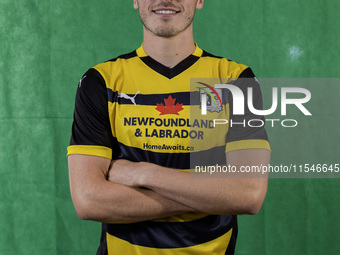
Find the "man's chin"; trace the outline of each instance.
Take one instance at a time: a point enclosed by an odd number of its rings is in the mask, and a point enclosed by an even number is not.
[[[159,37],[170,38],[175,36],[179,34],[181,32],[173,28],[157,28],[153,30],[146,27],[150,32]]]
[[[157,30],[159,31],[155,31],[154,34],[157,36],[166,38],[170,38],[175,36],[179,34],[179,32],[172,30]]]

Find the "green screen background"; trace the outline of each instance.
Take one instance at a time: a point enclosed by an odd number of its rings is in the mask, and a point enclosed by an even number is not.
[[[79,220],[74,210],[69,191],[66,151],[70,137],[75,93],[78,81],[86,70],[98,63],[138,48],[142,41],[142,29],[137,12],[132,7],[132,1],[120,0],[82,1],[0,0],[0,203],[0,254],[9,255],[28,254],[93,255],[99,243],[100,224]],[[257,76],[264,78],[339,78],[340,64],[340,2],[336,0],[242,0],[238,1],[206,0],[205,7],[197,13],[195,27],[195,39],[199,46],[207,51],[251,66]],[[239,216],[240,229],[236,255],[340,254],[339,234],[340,179],[306,179],[270,179],[266,200],[259,214],[255,216]],[[268,130],[272,148],[272,165],[310,163],[339,163],[339,134],[337,130],[340,123],[338,103],[340,88],[335,86],[331,92],[320,86],[308,106],[314,110],[313,116],[294,129],[272,128]]]

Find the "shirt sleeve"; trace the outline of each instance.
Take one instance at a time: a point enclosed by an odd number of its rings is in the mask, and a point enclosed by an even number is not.
[[[263,105],[262,96],[259,84],[254,74],[250,68],[246,68],[240,75],[237,80],[232,83],[243,91],[244,99],[244,115],[235,115],[233,109],[233,98],[230,92],[229,95],[229,106],[230,110],[229,129],[227,136],[226,147],[226,152],[244,149],[265,149],[270,150],[267,134],[265,128],[265,121],[264,116],[256,115],[249,110],[248,103],[248,88],[252,88],[253,92],[253,105],[256,110],[263,110]]]
[[[74,119],[72,127],[72,134],[69,147],[67,148],[68,152],[67,156],[73,154],[77,154],[98,156],[112,159],[112,154],[113,140],[108,111],[108,99],[106,85],[104,79],[97,70],[91,68],[83,76],[78,85],[75,102]]]

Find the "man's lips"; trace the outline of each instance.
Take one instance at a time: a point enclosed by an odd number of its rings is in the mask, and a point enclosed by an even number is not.
[[[152,11],[156,14],[169,15],[175,14],[180,12],[179,11],[172,9],[167,9],[163,8],[165,9],[160,9],[154,10]]]

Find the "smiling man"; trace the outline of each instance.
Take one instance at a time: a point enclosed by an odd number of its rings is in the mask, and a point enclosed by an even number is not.
[[[152,255],[189,255],[214,255],[234,254],[238,228],[236,214],[256,214],[261,208],[267,189],[267,178],[192,178],[189,172],[192,158],[208,158],[214,154],[223,155],[224,161],[238,169],[242,166],[259,166],[269,164],[270,151],[266,133],[263,127],[252,128],[240,126],[227,126],[214,129],[197,123],[199,135],[192,133],[197,120],[190,119],[192,110],[200,110],[199,105],[191,102],[190,78],[225,78],[237,80],[234,84],[244,91],[251,86],[255,92],[254,106],[259,110],[263,106],[259,86],[250,68],[244,65],[205,52],[194,43],[192,25],[195,11],[203,7],[204,0],[134,0],[133,5],[139,12],[143,26],[144,37],[142,46],[133,52],[123,55],[89,69],[82,78],[78,87],[71,141],[68,150],[69,171],[71,194],[78,216],[82,219],[102,222],[101,242],[97,254]],[[220,100],[219,116],[232,118],[232,97],[228,95]],[[259,118],[247,111],[243,119]],[[192,139],[198,140],[202,146],[192,147]],[[237,82],[246,77],[247,82]]]

